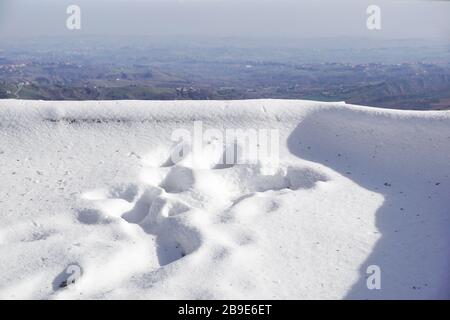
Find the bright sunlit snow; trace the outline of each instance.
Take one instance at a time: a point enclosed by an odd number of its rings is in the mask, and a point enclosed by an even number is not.
[[[52,299],[309,299],[450,298],[450,111],[422,112],[385,110],[336,103],[266,100],[220,102],[216,101],[162,102],[116,101],[104,102],[55,102],[2,100],[0,106],[0,298]],[[195,121],[202,121],[204,127],[214,129],[279,129],[280,159],[276,167],[268,169],[264,163],[220,165],[221,152],[205,151],[201,155],[187,154],[178,162],[170,160],[174,144],[170,137],[177,127],[192,130]],[[367,288],[368,267],[374,265],[381,269],[381,290]],[[81,272],[75,283],[67,286],[68,279],[78,268]],[[231,147],[225,144],[219,150]]]

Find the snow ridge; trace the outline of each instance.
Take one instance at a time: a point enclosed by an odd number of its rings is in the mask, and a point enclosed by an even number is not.
[[[243,298],[308,299],[449,298],[450,201],[448,195],[450,180],[450,112],[395,111],[336,103],[280,100],[151,102],[145,101],[60,102],[1,100],[0,105],[0,221],[0,256],[5,257],[0,266],[0,298],[68,299],[170,299]],[[221,161],[228,151],[242,146],[224,145],[198,155],[191,151],[174,161],[171,134],[177,127],[191,130],[194,121],[202,121],[205,127],[221,131],[231,128],[280,130],[280,160],[275,168],[262,163],[235,163],[224,165]],[[382,290],[368,290],[366,284],[367,268],[377,264],[382,272]],[[82,271],[73,283],[68,280],[72,269]],[[210,145],[217,141],[210,137]]]

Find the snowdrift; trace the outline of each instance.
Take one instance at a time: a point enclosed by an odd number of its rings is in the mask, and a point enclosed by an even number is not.
[[[0,298],[27,299],[278,299],[450,299],[450,111],[420,112],[387,110],[336,103],[285,100],[150,102],[135,101],[85,102],[57,102],[1,100],[0,108]],[[219,161],[230,148],[239,149],[239,144],[224,144],[203,153],[184,152],[178,161],[173,161],[173,131],[182,128],[190,132],[197,121],[219,133],[231,129],[275,129],[279,134],[279,162],[269,168],[264,162],[223,164]],[[380,268],[380,289],[368,289],[367,282],[371,265]],[[223,142],[210,135],[205,142],[212,145]]]

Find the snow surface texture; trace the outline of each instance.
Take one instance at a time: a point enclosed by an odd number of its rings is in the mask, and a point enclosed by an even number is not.
[[[418,112],[385,110],[335,103],[265,100],[224,102],[215,101],[193,102],[55,102],[2,100],[0,109],[0,298],[37,299],[249,299],[309,299],[450,298],[450,112]],[[206,128],[260,128],[280,130],[280,166],[269,175],[259,164],[216,165],[217,154],[202,155],[202,165],[185,159],[177,163],[170,161],[172,130],[182,127],[192,129],[193,121],[202,121]],[[381,267],[381,290],[369,290],[366,285],[367,269],[371,264]],[[74,267],[82,271],[76,283],[66,286]]]

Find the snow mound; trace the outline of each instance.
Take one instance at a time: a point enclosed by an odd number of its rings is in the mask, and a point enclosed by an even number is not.
[[[85,102],[57,102],[0,100],[0,113],[0,298],[27,299],[382,299],[450,298],[450,196],[450,112],[394,111],[336,103],[280,100],[151,102],[135,101]],[[191,143],[178,144],[172,136],[175,129],[195,131],[195,123],[200,121],[204,127],[220,134],[229,129],[254,130],[277,130],[279,138],[279,158],[277,163],[243,161],[233,152],[245,148],[236,141],[229,143],[210,135],[204,139],[208,147],[200,151]],[[374,265],[380,268],[381,288],[370,290],[367,285],[368,271]],[[233,153],[232,161],[222,161]]]

